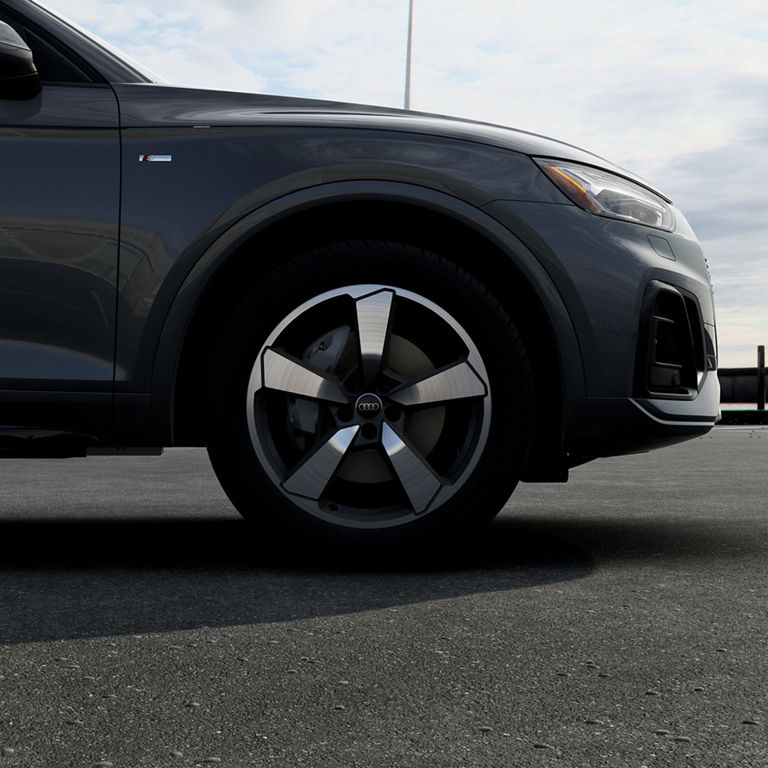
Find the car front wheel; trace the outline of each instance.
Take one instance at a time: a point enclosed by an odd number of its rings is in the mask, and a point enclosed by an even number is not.
[[[212,375],[213,414],[209,452],[215,470],[231,500],[244,516],[297,532],[340,541],[402,542],[428,535],[456,533],[490,518],[503,504],[519,478],[529,446],[533,404],[531,374],[523,344],[505,311],[483,286],[451,261],[407,244],[376,242],[339,244],[300,255],[255,285],[234,310],[222,334]]]

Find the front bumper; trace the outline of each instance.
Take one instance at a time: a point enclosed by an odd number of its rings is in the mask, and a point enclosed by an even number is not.
[[[572,467],[598,457],[637,453],[678,443],[707,433],[719,418],[719,405],[720,389],[716,372],[707,376],[697,397],[691,401],[675,401],[626,397],[609,398],[587,397],[586,411],[590,434],[575,439],[570,443],[568,464]]]
[[[681,213],[675,212],[681,224],[675,234],[589,214],[573,206],[506,201],[495,204],[496,213],[512,212],[520,226],[517,233],[549,273],[567,308],[577,336],[584,373],[585,402],[567,404],[584,414],[578,425],[564,436],[570,466],[601,456],[638,452],[688,439],[707,432],[719,419],[719,391],[714,304],[708,269],[699,244]],[[565,400],[571,398],[566,381]]]

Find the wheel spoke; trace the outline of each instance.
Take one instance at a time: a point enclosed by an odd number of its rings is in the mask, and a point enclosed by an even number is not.
[[[356,302],[357,319],[360,353],[364,379],[367,383],[380,371],[387,342],[390,324],[393,292],[385,290],[360,299]]]
[[[324,443],[306,458],[303,462],[282,484],[286,491],[313,499],[319,499],[345,455],[359,428],[355,425],[338,430]]]
[[[268,348],[264,353],[262,358],[263,372],[263,387],[315,399],[346,404],[349,400],[340,385],[331,376],[322,374],[312,370],[299,361],[288,356],[272,348]]]
[[[487,388],[484,382],[467,362],[460,362],[430,375],[422,380],[409,384],[389,394],[388,398],[404,406],[410,406],[444,402],[444,401],[482,396],[487,395]]]
[[[425,511],[443,484],[439,478],[423,459],[395,433],[388,424],[384,423],[382,427],[382,445],[400,482],[408,497],[413,510],[418,514]]]

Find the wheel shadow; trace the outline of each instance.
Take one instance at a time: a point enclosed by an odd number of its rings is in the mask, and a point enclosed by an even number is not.
[[[490,527],[460,547],[442,548],[405,555],[345,556],[325,552],[321,546],[299,546],[272,538],[259,537],[248,522],[236,520],[166,520],[0,522],[2,561],[0,572],[0,642],[4,644],[113,635],[174,631],[205,626],[225,626],[268,623],[372,610],[445,598],[523,588],[582,578],[592,571],[593,564],[588,554],[553,533],[543,534],[533,526]]]
[[[0,522],[2,565],[0,572],[0,643],[6,644],[115,635],[174,631],[208,626],[253,625],[359,612],[436,600],[528,588],[581,579],[598,569],[636,563],[687,561],[708,564],[719,558],[733,558],[735,552],[761,558],[767,543],[749,526],[737,529],[727,520],[683,522],[658,515],[601,514],[599,518],[537,510],[534,515],[504,516],[459,547],[434,549],[405,556],[342,556],[324,551],[322,545],[300,547],[274,538],[259,537],[253,527],[240,519],[173,520],[171,514],[153,519],[110,521],[99,520]]]

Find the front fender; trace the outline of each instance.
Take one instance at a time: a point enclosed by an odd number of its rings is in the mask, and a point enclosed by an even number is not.
[[[563,404],[567,424],[581,424],[584,405],[584,377],[576,334],[567,309],[555,285],[538,259],[509,228],[478,208],[443,192],[398,182],[366,181],[348,181],[321,185],[289,194],[268,203],[246,215],[213,242],[197,260],[182,282],[171,303],[158,338],[152,371],[152,419],[154,438],[166,444],[173,444],[173,401],[177,371],[187,330],[212,278],[237,250],[273,225],[295,214],[325,205],[367,201],[394,202],[429,210],[446,216],[477,233],[513,264],[524,277],[545,309],[556,341],[562,379],[561,391],[568,394]],[[471,271],[470,263],[465,267]]]

